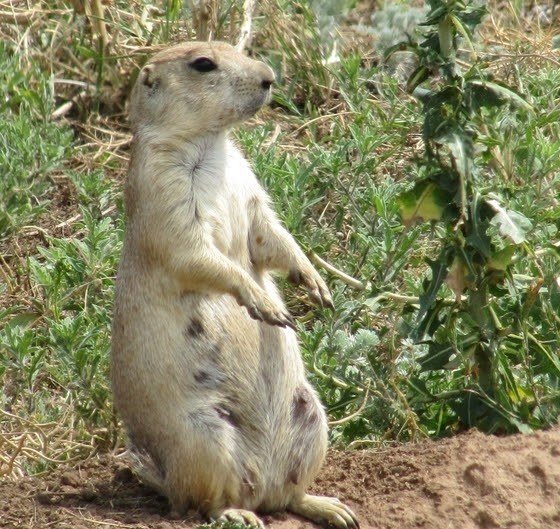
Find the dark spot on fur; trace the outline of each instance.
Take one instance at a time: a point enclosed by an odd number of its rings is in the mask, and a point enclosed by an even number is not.
[[[219,417],[227,422],[234,427],[238,427],[239,424],[237,419],[231,410],[222,405],[218,405],[214,407]]]
[[[300,420],[304,418],[306,423],[313,423],[319,420],[319,415],[316,404],[310,391],[310,390],[302,386],[296,388],[292,403],[292,417],[294,421]]]
[[[306,413],[308,409],[308,406],[311,401],[311,397],[310,393],[308,389],[304,387],[298,387],[295,392],[292,405],[292,409],[294,417],[298,417]]]
[[[161,80],[154,73],[154,67],[151,65],[147,65],[141,70],[140,75],[140,82],[149,89],[148,96],[153,96],[157,91],[159,87]]]
[[[197,338],[204,334],[205,331],[201,321],[197,318],[193,318],[188,324],[186,328],[186,332],[189,337],[193,338]]]
[[[301,274],[299,270],[295,269],[296,270],[290,270],[288,276],[288,280],[294,284],[299,286],[302,282],[302,278]]]
[[[299,483],[299,477],[298,473],[296,469],[292,469],[288,474],[287,484],[288,483],[290,483],[296,485]]]
[[[206,371],[202,370],[199,371],[194,373],[194,378],[196,382],[203,385],[208,383],[212,378],[210,373]]]
[[[216,363],[220,360],[221,356],[221,345],[217,343],[216,344],[212,344],[209,346],[208,357],[209,360]]]
[[[220,387],[225,383],[227,378],[217,365],[210,363],[206,363],[205,366],[192,373],[195,382],[204,388],[215,389]]]
[[[257,236],[256,239],[255,238],[257,244],[260,245],[263,243],[263,239],[262,236]]]

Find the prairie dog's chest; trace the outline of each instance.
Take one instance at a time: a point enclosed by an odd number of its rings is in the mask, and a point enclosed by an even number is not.
[[[222,252],[231,257],[237,258],[242,257],[248,251],[247,242],[250,221],[249,216],[250,202],[258,185],[248,163],[237,149],[230,143],[223,152],[208,157],[200,163],[193,173],[193,186],[192,190],[196,211],[197,220],[202,223],[207,234],[211,236],[214,244]]]

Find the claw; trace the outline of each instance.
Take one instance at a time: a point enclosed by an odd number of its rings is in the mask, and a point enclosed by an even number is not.
[[[268,320],[264,320],[269,323],[276,326],[283,327],[288,327],[295,331],[296,329],[295,321],[289,313],[285,312],[280,315],[281,316],[271,318]]]
[[[251,317],[252,318],[256,320],[263,321],[263,319],[262,315],[255,306],[248,306],[246,307],[248,312]]]
[[[323,281],[319,275],[315,279],[309,278],[303,281],[308,291],[310,296],[315,302],[315,303],[324,308],[334,308],[334,307],[330,293],[326,285]]]
[[[313,290],[309,290],[310,297],[315,301],[315,303],[324,308],[328,308],[329,309],[334,310],[334,305],[331,297],[329,291],[324,288],[320,285],[317,285]]]
[[[264,523],[262,521],[254,512],[242,509],[236,509],[233,508],[224,510],[222,513],[210,517],[218,521],[218,522],[225,523],[230,522],[260,529],[265,529]]]
[[[334,309],[334,306],[328,288],[322,279],[313,268],[304,268],[302,269],[293,269],[289,271],[288,278],[289,281],[296,285],[303,285],[306,289],[313,302],[322,307]]]
[[[336,498],[313,496],[307,494],[288,505],[288,509],[293,512],[318,523],[332,526],[338,529],[359,529],[359,524],[355,515],[349,507],[342,503]]]
[[[290,316],[292,315],[287,315],[286,319],[285,320],[284,326],[288,327],[295,331],[297,330],[297,328],[294,319]]]
[[[255,305],[251,305],[246,307],[248,312],[251,317],[256,320],[265,322],[275,326],[284,327],[288,327],[297,331],[295,323],[291,315],[287,312],[267,313],[261,310]]]

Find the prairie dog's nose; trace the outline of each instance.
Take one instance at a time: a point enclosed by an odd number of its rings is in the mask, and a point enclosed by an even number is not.
[[[270,89],[271,85],[275,82],[275,75],[272,69],[267,65],[261,62],[261,87],[266,90]]]

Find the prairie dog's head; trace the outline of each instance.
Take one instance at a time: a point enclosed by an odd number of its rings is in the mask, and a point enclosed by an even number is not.
[[[134,132],[152,132],[164,134],[180,134],[184,137],[193,137],[221,131],[251,116],[270,100],[271,86],[274,80],[274,73],[266,64],[244,56],[228,44],[221,42],[190,42],[171,47],[155,55],[141,70],[131,96],[130,118]]]

